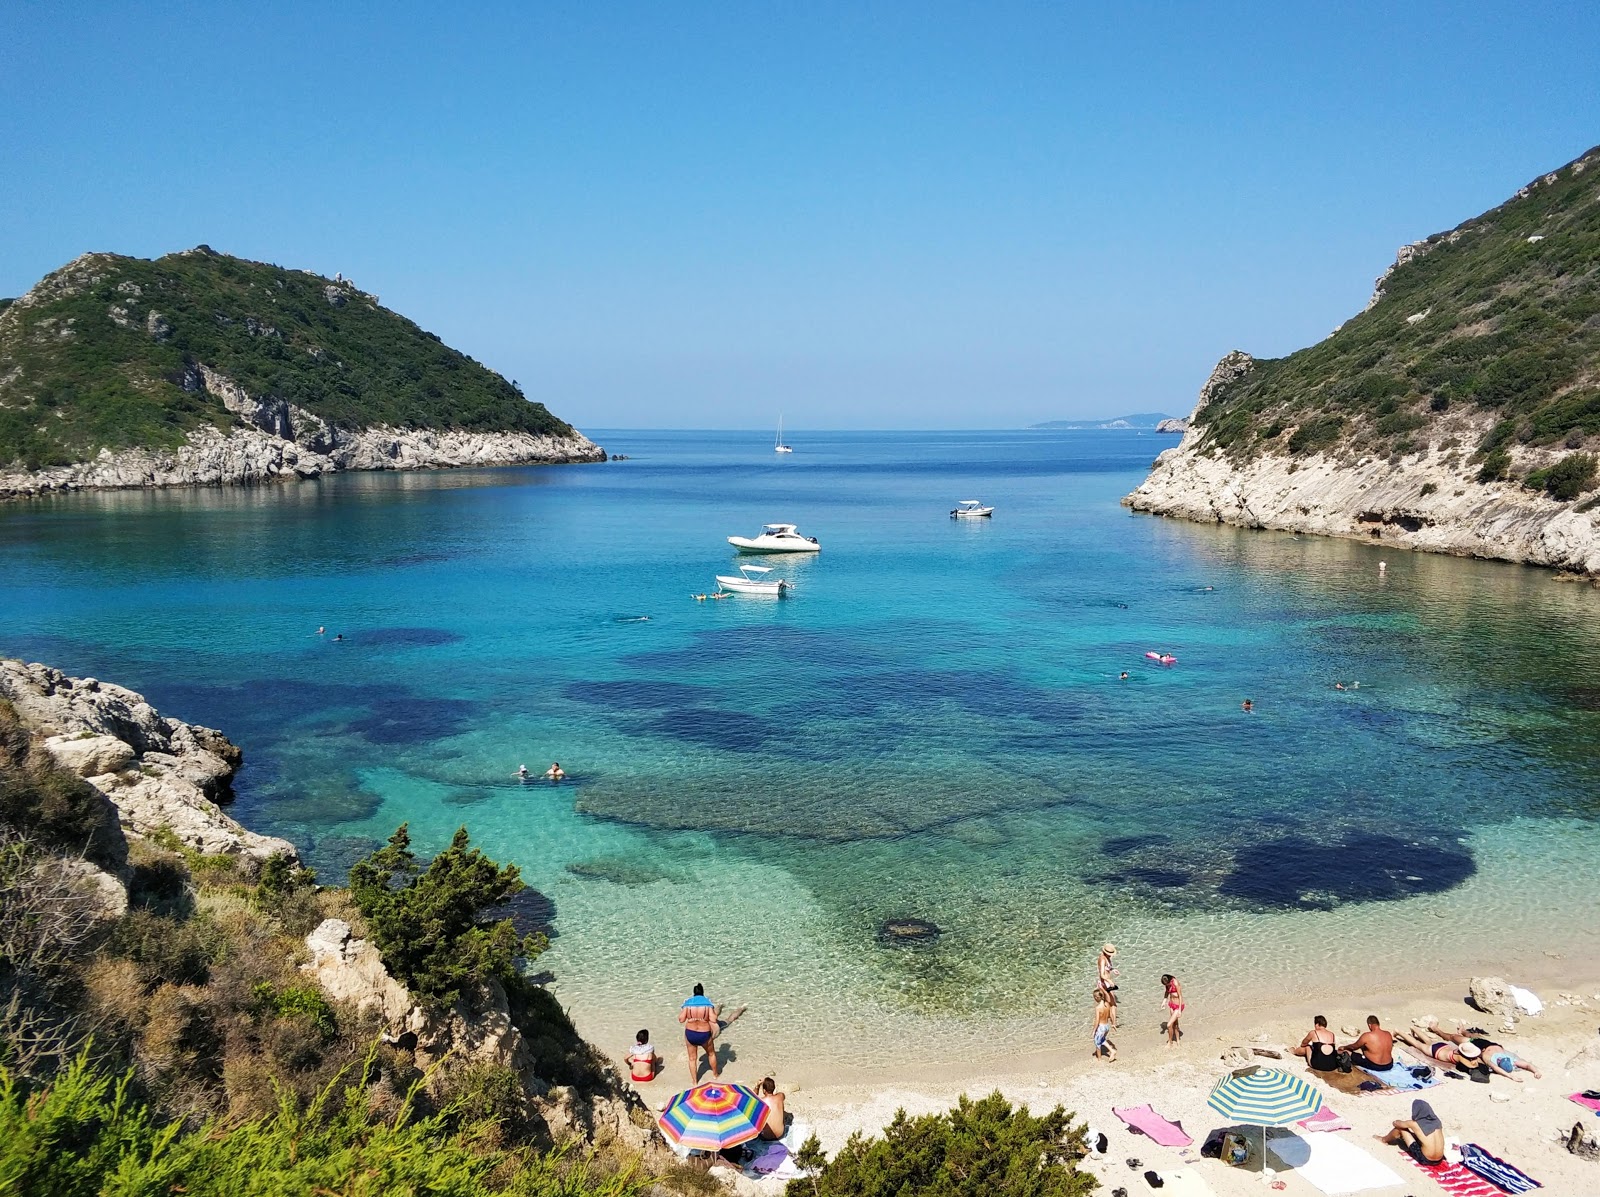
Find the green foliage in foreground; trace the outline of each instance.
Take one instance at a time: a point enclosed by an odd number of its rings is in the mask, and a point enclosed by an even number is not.
[[[361,1086],[346,1087],[340,1109],[324,1109],[339,1099],[333,1085],[307,1105],[285,1095],[274,1112],[232,1127],[215,1121],[188,1130],[178,1123],[161,1126],[136,1096],[128,1076],[114,1078],[92,1070],[85,1054],[64,1070],[48,1087],[30,1094],[8,1070],[0,1066],[0,1194],[49,1194],[53,1197],[162,1197],[181,1192],[190,1197],[297,1197],[317,1193],[349,1197],[384,1197],[407,1194],[435,1197],[634,1197],[646,1187],[629,1173],[601,1178],[566,1152],[482,1151],[481,1142],[493,1128],[483,1123],[461,1124],[447,1113],[427,1118],[414,1118],[408,1105],[393,1119],[374,1119],[368,1111],[368,1094]]]
[[[1588,169],[1561,168],[1488,213],[1428,239],[1422,253],[1387,276],[1380,301],[1319,343],[1280,359],[1262,360],[1196,415],[1212,448],[1243,457],[1286,447],[1277,440],[1287,428],[1296,428],[1286,446],[1291,454],[1311,453],[1339,442],[1351,453],[1407,453],[1428,439],[1426,430],[1461,406],[1496,413],[1501,425],[1484,443],[1465,447],[1488,455],[1514,439],[1529,445],[1577,447],[1600,430],[1600,171],[1592,162]]]
[[[353,867],[350,876],[350,890],[390,971],[415,994],[439,1006],[448,1006],[486,976],[514,982],[518,977],[517,960],[536,958],[549,944],[541,934],[519,937],[510,919],[484,921],[482,912],[503,902],[524,888],[516,865],[502,868],[470,845],[466,827],[458,829],[449,848],[437,856],[421,874],[410,844],[408,825],[402,824],[384,847]]]
[[[17,462],[30,469],[88,459],[102,447],[177,447],[188,430],[207,423],[228,429],[234,420],[220,400],[195,385],[195,363],[220,371],[254,397],[283,399],[341,428],[384,426],[567,435],[573,430],[506,380],[346,282],[219,254],[203,246],[154,261],[112,254],[88,254],[40,282],[27,302],[0,306],[0,468]]]
[[[1014,1109],[997,1091],[975,1102],[963,1095],[957,1107],[945,1113],[909,1119],[902,1109],[879,1139],[854,1135],[815,1180],[791,1180],[787,1197],[967,1197],[1081,1197],[1096,1189],[1095,1178],[1078,1170],[1075,1162],[1087,1153],[1083,1126],[1072,1126],[1072,1116],[1059,1106],[1044,1116],[1032,1116],[1024,1106]]]

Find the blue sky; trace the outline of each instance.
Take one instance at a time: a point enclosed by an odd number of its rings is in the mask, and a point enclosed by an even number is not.
[[[790,428],[1000,427],[1127,411],[1187,411],[1216,358],[1233,347],[1275,356],[1316,340],[1360,307],[1397,246],[1471,217],[1600,141],[1600,3],[1238,4],[822,3],[437,5],[6,5],[0,31],[0,294],[15,294],[86,249],[155,256],[204,242],[221,251],[349,277],[582,427],[767,427],[783,412]]]

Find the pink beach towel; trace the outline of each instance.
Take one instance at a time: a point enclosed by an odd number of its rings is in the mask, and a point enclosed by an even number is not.
[[[1317,1113],[1306,1119],[1301,1120],[1296,1124],[1306,1131],[1319,1132],[1348,1131],[1353,1128],[1328,1107],[1323,1106]]]
[[[1600,1100],[1585,1097],[1582,1093],[1573,1093],[1568,1099],[1585,1108],[1593,1111],[1600,1112]]]
[[[1159,1145],[1167,1147],[1179,1147],[1192,1145],[1193,1140],[1179,1124],[1166,1120],[1147,1104],[1138,1107],[1124,1108],[1113,1107],[1113,1113],[1133,1130],[1149,1137]]]
[[[1436,1165],[1423,1165],[1408,1153],[1402,1153],[1419,1169],[1427,1173],[1453,1197],[1506,1197],[1501,1190],[1459,1164],[1446,1162]]]

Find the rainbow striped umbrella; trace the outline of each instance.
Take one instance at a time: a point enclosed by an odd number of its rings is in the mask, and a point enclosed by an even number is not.
[[[745,1086],[715,1081],[679,1093],[671,1099],[658,1117],[658,1123],[668,1138],[684,1147],[714,1152],[746,1142],[759,1134],[769,1111],[767,1103]]]

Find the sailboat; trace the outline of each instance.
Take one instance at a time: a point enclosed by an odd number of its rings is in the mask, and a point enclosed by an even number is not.
[[[793,449],[783,442],[783,422],[782,417],[780,414],[774,448],[774,451],[778,453],[793,453]]]

